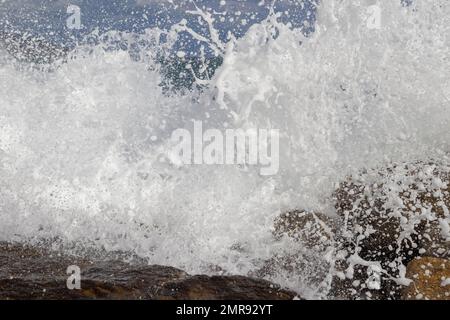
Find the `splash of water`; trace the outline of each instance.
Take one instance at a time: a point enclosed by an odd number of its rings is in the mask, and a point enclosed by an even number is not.
[[[444,0],[423,0],[405,8],[395,1],[377,2],[382,14],[380,29],[367,28],[366,8],[375,1],[351,1],[324,1],[319,8],[316,31],[308,37],[277,22],[274,16],[250,29],[244,37],[224,45],[224,62],[203,92],[192,92],[187,95],[165,95],[160,85],[161,77],[152,53],[145,60],[133,59],[126,50],[103,50],[102,44],[80,48],[77,57],[49,72],[23,69],[2,58],[0,66],[0,240],[37,241],[56,238],[64,244],[77,243],[80,247],[128,251],[148,259],[149,263],[181,267],[192,273],[211,272],[210,265],[218,266],[231,273],[246,274],[262,266],[262,262],[281,250],[296,251],[295,244],[277,242],[272,235],[273,221],[282,211],[295,208],[320,211],[334,215],[331,192],[342,177],[366,167],[374,167],[387,162],[426,158],[450,150],[449,71],[449,9]],[[280,128],[280,174],[262,178],[255,169],[235,166],[172,166],[165,156],[170,147],[169,136],[174,129],[191,126],[193,119],[202,120],[208,128]],[[279,274],[275,280],[296,290],[306,297],[320,297],[316,285],[309,282],[322,258],[305,265],[300,275]],[[145,37],[157,38],[150,30]]]

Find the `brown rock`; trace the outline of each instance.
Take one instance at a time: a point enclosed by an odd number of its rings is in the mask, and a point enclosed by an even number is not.
[[[290,300],[297,296],[295,293],[280,289],[280,287],[264,280],[254,279],[242,276],[231,276],[227,277],[221,276],[214,276],[210,277],[201,275],[199,276],[194,276],[179,280],[163,284],[158,290],[156,294],[157,299],[195,300]]]
[[[347,234],[354,238],[359,237],[358,245],[361,250],[361,256],[370,260],[379,260],[380,256],[393,257],[402,256],[403,261],[409,261],[419,254],[435,255],[441,257],[448,256],[448,240],[442,237],[440,219],[448,219],[450,206],[450,167],[419,163],[399,165],[375,172],[363,174],[356,178],[350,178],[342,184],[335,194],[337,211],[344,219],[344,227]]]
[[[282,250],[269,259],[264,262],[262,267],[252,275],[261,278],[273,279],[281,275],[283,278],[295,281],[301,280],[303,286],[317,292],[317,295],[323,297],[324,291],[328,290],[328,276],[331,267],[331,263],[326,257],[334,245],[334,221],[323,214],[296,210],[284,213],[275,219],[273,234],[276,240],[280,241],[285,237],[294,243],[293,250],[284,251]]]
[[[286,235],[296,241],[300,241],[309,248],[320,249],[324,246],[329,246],[334,237],[334,224],[332,219],[320,213],[295,210],[296,211],[287,212],[282,214],[275,220],[273,233],[275,237],[279,239],[284,235]]]
[[[356,255],[366,262],[379,262],[383,268],[382,281],[382,288],[378,290],[368,290],[363,286],[368,277],[368,271],[366,266],[359,264],[352,266],[355,272],[345,279],[336,279],[335,290],[347,297],[352,296],[360,298],[362,293],[381,299],[395,299],[399,297],[402,286],[392,279],[401,278],[401,269],[416,257],[423,255],[449,257],[449,241],[443,236],[441,220],[449,221],[450,197],[450,169],[447,165],[427,163],[408,164],[394,165],[386,169],[366,171],[343,182],[335,194],[337,211],[342,218],[342,225],[337,236],[338,249],[341,253],[341,260],[337,264],[337,268],[344,277],[349,266],[348,257]]]
[[[415,259],[408,264],[406,276],[413,281],[408,287],[403,290],[402,299],[411,300],[423,299],[432,300],[450,300],[450,260],[430,257],[424,257]]]
[[[93,260],[64,255],[38,248],[12,244],[0,243],[0,299],[133,299],[264,299],[292,299],[297,295],[267,281],[238,276],[191,276],[179,269],[163,266],[149,266],[140,260],[130,264],[115,260],[101,260],[97,258]],[[67,277],[66,270],[69,265],[78,265],[81,270],[81,290],[69,290],[66,285]]]

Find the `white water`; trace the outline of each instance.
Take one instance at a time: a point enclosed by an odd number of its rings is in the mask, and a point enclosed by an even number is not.
[[[297,208],[334,214],[331,192],[343,177],[362,168],[379,166],[388,161],[410,161],[435,156],[450,150],[450,53],[450,6],[447,0],[418,0],[413,6],[405,8],[395,1],[378,1],[382,11],[381,29],[369,29],[363,18],[367,7],[377,1],[322,1],[315,32],[307,39],[301,33],[269,21],[252,27],[245,37],[229,44],[224,63],[203,93],[167,97],[161,92],[159,73],[148,68],[152,61],[134,62],[126,52],[105,52],[98,47],[93,54],[78,57],[49,73],[27,70],[2,61],[0,69],[0,240],[34,241],[57,238],[65,244],[76,243],[81,247],[128,251],[148,259],[149,263],[180,267],[191,273],[209,272],[208,266],[217,265],[231,273],[245,274],[261,267],[263,260],[282,250],[295,250],[293,243],[277,243],[271,233],[274,218],[285,210]],[[161,160],[169,148],[168,137],[175,128],[192,126],[191,119],[202,120],[210,127],[223,128],[225,122],[230,126],[280,129],[280,173],[272,177],[261,177],[255,168],[244,169],[231,166],[190,166],[179,168]],[[296,290],[306,297],[318,297],[317,288],[308,282],[317,267],[311,263],[297,275],[280,274],[275,280]],[[275,40],[269,35],[278,28],[279,35]]]

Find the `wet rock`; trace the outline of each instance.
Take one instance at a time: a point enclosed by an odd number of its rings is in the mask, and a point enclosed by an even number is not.
[[[60,254],[35,247],[30,247],[14,244],[0,243],[0,299],[172,299],[291,299],[295,297],[295,293],[285,290],[267,281],[237,276],[191,276],[179,269],[163,266],[149,266],[141,262],[130,264],[113,260],[93,260]],[[68,290],[67,281],[69,275],[66,273],[68,266],[77,265],[81,271],[81,289]]]
[[[275,220],[273,233],[275,237],[279,239],[285,235],[295,240],[300,242],[309,248],[314,249],[321,249],[324,247],[328,247],[333,240],[334,236],[334,223],[332,219],[324,215],[325,214],[304,211],[300,211],[296,210],[296,211],[287,212],[282,214]]]
[[[214,276],[210,277],[202,275],[198,275],[166,283],[159,287],[155,297],[161,299],[192,300],[239,300],[243,299],[248,300],[293,300],[297,295],[292,292],[281,290],[279,286],[264,280],[254,279],[242,276]]]
[[[335,194],[337,211],[342,218],[342,225],[337,236],[338,248],[337,276],[335,280],[334,295],[355,298],[369,297],[377,299],[397,299],[407,281],[405,277],[405,266],[417,256],[430,255],[438,257],[448,257],[449,251],[448,241],[449,237],[448,229],[450,201],[450,168],[444,164],[422,163],[395,165],[385,169],[368,171],[353,177],[342,183]],[[379,278],[379,285],[371,286],[371,280],[374,276]],[[379,268],[378,274],[372,270]]]
[[[408,300],[419,300],[423,299],[430,300],[450,300],[450,260],[430,257],[423,257],[415,259],[408,264],[407,269],[406,276],[412,280],[411,284],[403,290],[402,298]]]
[[[320,213],[296,210],[284,213],[275,219],[273,233],[275,239],[281,243],[280,250],[271,258],[265,261],[262,267],[253,274],[259,278],[275,279],[280,276],[294,283],[310,292],[314,292],[313,296],[307,298],[319,298],[324,296],[327,290],[328,292],[330,268],[332,268],[331,255],[334,249],[334,221],[330,218]]]

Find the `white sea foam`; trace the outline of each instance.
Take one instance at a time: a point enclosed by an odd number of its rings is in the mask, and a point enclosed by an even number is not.
[[[271,233],[274,218],[282,211],[295,208],[321,211],[333,216],[332,191],[341,178],[364,167],[375,167],[389,161],[423,159],[450,150],[450,53],[450,8],[446,0],[423,0],[404,8],[398,1],[379,1],[382,17],[380,29],[368,28],[365,19],[366,8],[377,1],[329,1],[320,4],[315,32],[307,38],[300,32],[274,22],[273,18],[252,27],[243,38],[228,44],[224,62],[203,93],[166,96],[159,85],[161,77],[152,61],[134,61],[126,51],[105,51],[99,46],[47,73],[20,68],[3,60],[0,69],[0,240],[33,241],[58,238],[65,244],[73,243],[90,248],[128,251],[148,259],[150,263],[180,267],[192,273],[208,272],[208,265],[217,265],[231,273],[245,274],[260,267],[263,260],[282,250],[295,250],[294,244],[276,242]],[[190,127],[194,118],[213,128],[222,127],[280,129],[280,170],[278,176],[261,177],[257,168],[243,168],[236,166],[173,166],[165,156],[170,147],[170,133],[177,128]],[[296,290],[305,297],[321,297],[310,280],[317,267],[311,262],[297,275],[279,274],[275,280]]]

